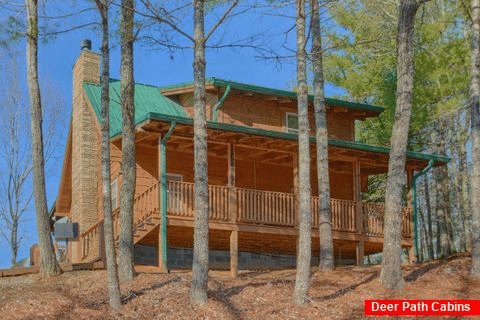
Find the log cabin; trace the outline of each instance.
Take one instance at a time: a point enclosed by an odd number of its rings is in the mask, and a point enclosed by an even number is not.
[[[296,93],[209,77],[206,82],[207,99],[209,224],[209,247],[211,251],[211,265],[227,266],[235,276],[240,268],[255,268],[294,265],[297,247],[298,225],[297,192],[298,177],[297,110]],[[136,162],[136,185],[134,211],[134,235],[136,262],[160,266],[161,270],[191,265],[194,221],[193,98],[194,87],[192,82],[160,87],[135,84]],[[369,176],[388,172],[389,148],[361,144],[355,141],[355,123],[370,117],[376,117],[383,111],[383,107],[326,98],[329,145],[330,199],[335,258],[337,263],[348,261],[362,265],[365,255],[381,252],[383,245],[383,204],[362,202],[361,193],[367,190]],[[100,112],[101,108],[100,55],[87,46],[82,49],[73,67],[73,92],[72,115],[57,200],[52,210],[57,218],[67,217],[70,222],[79,224],[79,239],[69,243],[69,260],[75,263],[94,261],[103,258],[103,218],[100,149]],[[115,238],[119,233],[119,200],[122,181],[121,162],[121,126],[120,81],[110,80],[111,187]],[[318,196],[314,129],[313,96],[309,104],[311,133],[312,239],[313,257],[319,256],[318,211]],[[414,171],[423,170],[429,163],[435,166],[445,165],[449,158],[408,151],[405,172],[410,187]],[[402,213],[402,246],[412,252],[413,238],[411,191]]]

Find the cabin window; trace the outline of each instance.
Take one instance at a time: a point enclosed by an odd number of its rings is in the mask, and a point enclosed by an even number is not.
[[[167,201],[169,210],[175,212],[179,212],[183,210],[182,196],[181,191],[181,185],[176,183],[168,183],[169,182],[183,182],[183,175],[177,174],[167,173],[167,189],[168,194]]]
[[[299,126],[298,121],[298,115],[295,113],[286,112],[286,128],[287,132],[292,133],[298,133]]]
[[[180,174],[167,173],[167,181],[173,181],[182,182],[183,180],[183,176],[184,175]]]
[[[111,184],[111,200],[112,210],[115,210],[117,207],[118,209],[118,196],[117,198],[118,190],[118,184],[116,178]]]

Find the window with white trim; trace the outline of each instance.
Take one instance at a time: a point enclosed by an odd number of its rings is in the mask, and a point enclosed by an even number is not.
[[[289,112],[287,112],[286,115],[286,122],[285,128],[286,126],[286,131],[290,133],[298,133],[299,127],[298,118],[298,114]]]
[[[111,200],[112,210],[115,210],[117,207],[118,209],[118,183],[116,179],[111,183]]]

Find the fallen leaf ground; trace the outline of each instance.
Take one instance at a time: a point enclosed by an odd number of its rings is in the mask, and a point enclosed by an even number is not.
[[[0,319],[268,319],[357,319],[364,318],[363,303],[366,298],[393,299],[480,299],[480,282],[470,280],[468,276],[470,256],[460,255],[449,259],[404,267],[405,285],[402,290],[390,292],[381,288],[378,278],[380,266],[362,267],[336,267],[334,271],[327,274],[313,273],[309,294],[310,300],[305,306],[294,305],[291,300],[294,288],[295,270],[257,271],[242,271],[237,279],[230,278],[228,272],[211,270],[209,284],[209,303],[204,307],[193,307],[188,300],[191,278],[191,271],[173,271],[169,274],[139,274],[133,281],[122,285],[123,310],[121,314],[113,314],[108,305],[105,271],[82,271],[68,272],[52,279],[40,279],[38,275],[29,275],[5,278],[0,278]]]

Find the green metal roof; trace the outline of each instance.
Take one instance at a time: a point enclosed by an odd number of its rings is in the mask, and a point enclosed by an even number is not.
[[[205,80],[215,86],[224,87],[230,86],[235,89],[258,93],[268,94],[278,96],[287,97],[295,99],[297,98],[297,93],[293,91],[282,90],[249,84],[248,84],[212,77]],[[380,113],[384,111],[383,107],[360,103],[352,102],[330,98],[326,98],[326,103],[333,106],[344,107],[349,109],[371,111]],[[185,87],[193,85],[193,82],[183,82],[185,83],[176,84],[160,87],[159,90],[165,90]],[[313,101],[314,97],[313,95],[309,95],[309,99]]]
[[[157,87],[140,84],[135,84],[135,124],[140,123],[148,114],[152,112],[168,116],[188,117],[183,108],[179,105],[162,95]],[[122,129],[122,115],[120,99],[120,81],[116,80],[111,80],[109,89],[110,97],[110,134],[112,137],[121,133]],[[83,87],[88,97],[100,123],[101,123],[101,85],[88,83],[84,83]]]
[[[250,134],[283,139],[290,140],[298,140],[298,135],[294,133],[271,131],[262,129],[243,126],[207,121],[207,127],[213,129]],[[385,154],[389,154],[390,148],[378,146],[373,146],[357,142],[331,139],[328,140],[329,145],[333,146],[353,149],[362,151],[383,153]],[[161,114],[149,113],[143,120],[171,121],[175,121],[180,124],[193,125],[193,119],[191,118],[172,116],[168,116]],[[408,151],[406,157],[421,160],[433,160],[437,162],[446,163],[450,162],[450,158],[441,156]],[[312,135],[309,140],[313,143],[317,140]]]

